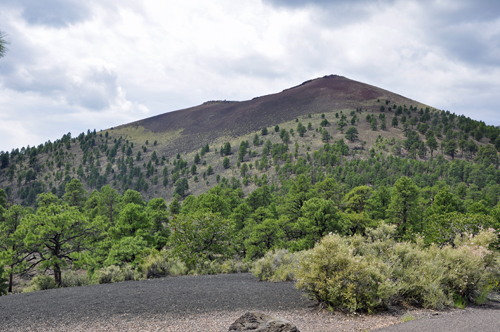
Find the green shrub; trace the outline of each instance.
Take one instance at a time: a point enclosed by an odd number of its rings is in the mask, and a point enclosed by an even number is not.
[[[408,303],[439,309],[453,305],[462,306],[462,302],[455,300],[460,298],[466,301],[484,301],[495,282],[499,278],[500,264],[497,252],[488,250],[488,246],[498,238],[493,230],[484,230],[475,236],[467,236],[457,237],[452,244],[439,247],[435,245],[425,246],[423,239],[417,238],[416,243],[395,241],[396,227],[383,224],[379,228],[367,231],[367,236],[342,237],[338,235],[327,235],[312,249],[307,251],[299,261],[299,267],[296,272],[297,287],[308,291],[312,298],[324,302],[332,307],[350,311],[363,310],[371,311],[402,300]]]
[[[62,275],[62,287],[73,287],[89,285],[91,284],[91,280],[87,274],[82,274],[75,271],[68,271]]]
[[[237,273],[241,273],[248,272],[252,266],[252,262],[244,262],[239,259],[229,259],[224,261],[202,261],[197,263],[193,269],[189,271],[189,274],[204,275],[222,274]]]
[[[53,277],[48,275],[43,274],[33,278],[30,283],[29,287],[26,288],[22,290],[22,293],[24,293],[43,290],[53,289],[57,287],[56,285]]]
[[[121,281],[121,272],[119,267],[114,265],[110,265],[112,266],[105,267],[95,271],[93,277],[93,282],[99,284],[103,284]]]
[[[146,279],[160,277],[170,275],[183,275],[187,273],[187,269],[183,263],[176,259],[174,259],[172,254],[164,250],[160,251],[156,250],[152,250],[142,261],[139,267],[143,274]]]
[[[279,249],[267,252],[264,256],[255,262],[251,271],[253,275],[257,277],[261,280],[268,280],[273,282],[294,280],[295,269],[298,263],[298,259],[301,254],[300,252],[292,253],[285,249]]]
[[[248,272],[251,268],[253,264],[252,262],[245,262],[239,259],[230,259],[232,260],[227,260],[221,263],[220,266],[220,273],[228,274],[233,273],[244,273]]]
[[[123,281],[141,280],[142,279],[142,275],[139,270],[132,268],[134,267],[130,264],[128,264],[121,267],[121,271],[123,279]]]
[[[141,273],[138,271],[133,269],[131,265],[126,265],[121,268],[112,264],[111,266],[105,267],[100,269],[95,272],[92,279],[94,283],[100,284],[121,282],[125,281],[134,280],[141,280]]]
[[[313,299],[323,302],[333,308],[338,308],[352,312],[362,309],[370,312],[389,303],[391,298],[397,293],[397,289],[390,278],[389,269],[387,265],[379,259],[373,257],[355,255],[353,249],[346,238],[335,235],[330,235],[323,238],[321,242],[312,249],[307,251],[304,256],[300,259],[297,274],[297,288],[306,290]]]

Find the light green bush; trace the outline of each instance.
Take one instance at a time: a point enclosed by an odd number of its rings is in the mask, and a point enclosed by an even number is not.
[[[62,287],[73,287],[89,285],[91,284],[91,281],[87,274],[81,274],[75,271],[69,271],[67,272],[62,274],[62,278],[61,283]]]
[[[22,290],[22,293],[24,293],[43,290],[53,289],[57,287],[55,283],[54,278],[48,275],[42,274],[33,278],[30,283],[29,287],[26,288]]]
[[[113,283],[132,280],[140,280],[142,276],[141,273],[133,269],[131,265],[126,265],[120,268],[119,266],[112,265],[107,267],[102,268],[96,271],[95,272],[92,279],[94,283],[101,284],[109,283]]]
[[[141,274],[139,270],[133,268],[133,266],[129,264],[128,264],[121,267],[121,272],[123,277],[123,281],[141,280],[142,278],[142,272]]]
[[[144,257],[139,265],[139,269],[145,278],[152,278],[166,276],[172,276],[190,274],[205,275],[210,274],[233,273],[248,272],[253,263],[249,262],[244,262],[240,259],[228,259],[223,261],[219,259],[213,260],[205,260],[193,261],[191,270],[188,270],[185,264],[177,258],[177,255],[167,250],[162,250],[160,251],[153,249]]]
[[[99,284],[103,284],[115,282],[123,281],[123,279],[121,279],[121,272],[119,267],[114,265],[113,265],[99,269],[94,272],[93,278],[93,282]]]
[[[174,276],[177,275],[183,275],[187,273],[187,269],[184,264],[180,261],[174,258],[170,252],[164,250],[160,251],[156,250],[153,250],[144,258],[139,266],[140,271],[142,271],[143,275],[146,279],[160,277],[170,275]]]
[[[372,311],[379,307],[386,305],[397,292],[397,288],[390,277],[389,268],[383,261],[374,257],[356,255],[348,240],[337,235],[330,235],[323,238],[321,242],[312,249],[306,252],[299,262],[299,267],[296,274],[297,278],[297,287],[306,290],[313,299],[325,302],[331,307],[343,309],[352,312],[362,309]]]
[[[273,282],[294,280],[295,270],[298,264],[298,259],[301,254],[300,252],[292,253],[285,249],[276,249],[276,250],[267,252],[264,256],[255,262],[251,271],[253,275],[257,277],[261,280],[268,280]]]
[[[252,262],[245,262],[239,259],[230,259],[232,260],[227,260],[221,263],[220,266],[220,273],[228,274],[231,273],[244,273],[248,272],[251,268],[253,264]]]
[[[326,303],[332,307],[350,311],[363,310],[371,311],[402,300],[414,304],[439,309],[458,303],[455,299],[460,298],[470,301],[483,301],[492,287],[492,280],[498,280],[500,268],[498,253],[487,249],[497,238],[493,230],[484,230],[475,236],[457,237],[453,244],[439,247],[435,245],[425,246],[423,239],[418,238],[416,243],[404,242],[396,243],[394,236],[396,231],[395,227],[382,224],[379,228],[369,231],[367,236],[342,237],[338,235],[327,235],[313,249],[306,251],[299,261],[299,267],[296,272],[297,287],[306,290],[313,298]]]

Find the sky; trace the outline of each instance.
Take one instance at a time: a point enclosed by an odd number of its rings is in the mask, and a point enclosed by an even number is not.
[[[416,1],[378,0],[185,0],[181,1],[163,0],[1,0],[0,5],[0,29],[9,43],[5,56],[0,59],[0,152],[53,141],[70,132],[75,136],[90,129],[104,129],[163,113],[197,105],[209,100],[247,100],[257,96],[278,92],[313,78],[335,74],[383,88],[437,108],[465,115],[490,125],[500,125],[500,0],[420,0]]]

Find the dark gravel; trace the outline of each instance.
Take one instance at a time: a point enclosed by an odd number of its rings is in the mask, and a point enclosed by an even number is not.
[[[303,332],[356,331],[366,331],[383,327],[379,332],[416,331],[500,331],[500,303],[497,299],[482,307],[470,306],[464,310],[454,309],[441,312],[419,309],[407,312],[417,320],[397,324],[405,313],[401,310],[382,312],[376,315],[348,315],[313,309],[315,302],[307,300],[294,286],[294,282],[273,283],[260,281],[250,274],[231,274],[227,275],[171,277],[160,279],[59,289],[12,295],[0,297],[0,331],[155,331],[170,332],[185,331],[216,332],[227,331],[228,326],[246,311],[259,311],[291,321]]]
[[[274,283],[262,282],[250,274],[230,274],[226,275],[170,277],[159,279],[49,290],[0,297],[0,329],[18,329],[25,330],[43,323],[56,326],[92,319],[102,320],[116,316],[126,316],[132,320],[134,316],[151,317],[165,314],[178,316],[198,314],[208,314],[220,311],[258,310],[259,311],[304,309],[315,304],[303,296],[294,286],[293,282]]]

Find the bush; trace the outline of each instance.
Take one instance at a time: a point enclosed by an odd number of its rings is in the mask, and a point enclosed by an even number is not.
[[[350,311],[363,310],[371,311],[402,301],[429,308],[441,309],[454,304],[461,305],[460,299],[479,302],[483,301],[499,277],[500,260],[497,252],[488,250],[488,246],[497,239],[493,230],[482,231],[476,236],[457,237],[453,244],[440,247],[434,245],[426,246],[420,237],[415,243],[395,241],[396,227],[383,224],[379,228],[368,231],[368,237],[356,236],[347,238],[336,235],[327,235],[313,249],[306,251],[300,260],[296,275],[298,288],[304,289],[315,299],[325,303],[332,307]]]
[[[264,256],[255,262],[251,271],[253,275],[257,277],[261,280],[268,280],[273,282],[294,280],[295,268],[298,263],[298,259],[301,254],[300,252],[296,253],[291,253],[284,249],[278,249],[276,250],[267,252]]]
[[[156,250],[152,250],[149,255],[145,257],[139,267],[143,274],[146,279],[151,278],[155,278],[170,275],[183,275],[187,273],[187,269],[184,264],[178,260],[174,259],[171,253],[164,250],[160,251]]]
[[[316,245],[314,249],[307,251],[300,261],[297,273],[297,287],[306,290],[313,299],[323,302],[334,308],[338,308],[352,312],[362,309],[370,312],[379,307],[386,305],[391,297],[395,295],[396,291],[394,283],[389,279],[388,266],[378,259],[374,260],[370,259],[366,256],[355,255],[353,249],[345,238],[335,235],[330,235],[323,238],[320,244]]]
[[[62,287],[73,287],[89,285],[91,284],[91,281],[87,274],[82,274],[75,271],[71,271],[64,273],[62,276]]]
[[[220,268],[220,273],[226,274],[235,273],[244,273],[248,272],[251,268],[253,264],[252,262],[243,262],[242,260],[236,259],[230,259],[232,260],[227,260],[221,263]]]
[[[173,252],[165,250],[159,251],[153,249],[142,261],[139,268],[145,278],[153,278],[165,276],[173,276],[191,274],[205,275],[210,274],[235,273],[248,272],[252,264],[244,262],[239,259],[228,259],[223,261],[219,260],[198,260],[193,263],[191,270],[189,270],[184,263],[177,258]]]
[[[95,272],[92,279],[94,283],[101,284],[109,283],[113,283],[132,280],[141,280],[141,275],[138,271],[133,269],[131,265],[126,265],[121,268],[119,266],[111,265],[112,266],[105,267],[100,269]]]
[[[48,275],[43,274],[33,278],[30,283],[29,287],[26,288],[22,290],[22,293],[24,293],[43,290],[53,289],[57,287],[55,283],[54,278]]]

